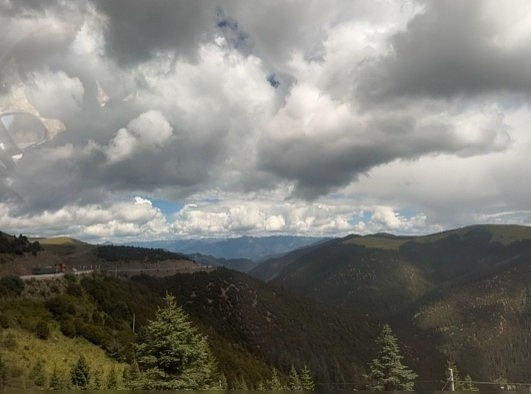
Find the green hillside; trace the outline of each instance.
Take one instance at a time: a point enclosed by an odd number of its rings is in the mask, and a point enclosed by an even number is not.
[[[296,294],[302,295],[361,314],[367,314],[386,321],[394,321],[405,337],[428,340],[449,358],[457,360],[467,372],[487,380],[506,378],[519,381],[531,379],[531,372],[527,367],[531,352],[531,318],[528,305],[531,277],[531,229],[526,226],[473,226],[422,237],[397,237],[386,234],[367,236],[350,236],[299,255],[285,256],[292,260],[278,273],[272,283]]]
[[[68,375],[77,355],[84,354],[94,374],[89,387],[102,387],[111,371],[119,376],[118,382],[123,385],[134,361],[133,344],[168,291],[174,294],[195,325],[208,335],[210,345],[229,388],[256,388],[271,377],[275,368],[285,380],[292,365],[299,369],[307,364],[322,389],[366,389],[366,365],[377,354],[374,341],[383,323],[389,323],[397,335],[406,363],[420,376],[418,388],[439,389],[443,386],[446,360],[457,362],[462,375],[471,374],[474,379],[489,381],[530,381],[529,360],[531,356],[531,231],[525,226],[469,226],[468,227],[421,237],[402,237],[386,234],[363,236],[353,235],[311,246],[265,262],[253,271],[254,275],[275,278],[268,283],[229,269],[205,269],[185,257],[159,249],[91,245],[65,238],[42,242],[42,250],[0,254],[0,383],[12,388],[39,388],[44,378],[50,382],[53,374],[67,386]],[[69,271],[63,279],[21,281],[16,275],[27,273],[32,266],[43,266],[65,263]],[[102,270],[89,275],[71,275],[76,265],[92,265]],[[9,242],[23,237],[5,236]],[[43,354],[51,354],[45,361],[41,360]],[[36,370],[42,379],[35,380]]]
[[[364,316],[357,316],[335,308],[326,307],[318,303],[292,296],[282,291],[239,272],[225,269],[218,269],[211,272],[203,272],[160,279],[156,279],[145,276],[136,279],[146,286],[161,292],[168,289],[182,301],[186,310],[199,321],[202,326],[210,332],[214,331],[226,341],[244,349],[257,357],[287,373],[291,365],[300,368],[307,364],[320,382],[327,382],[363,381],[364,366],[372,354],[377,324],[371,318]]]

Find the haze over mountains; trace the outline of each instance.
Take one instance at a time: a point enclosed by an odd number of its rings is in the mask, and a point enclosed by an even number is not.
[[[191,254],[198,253],[224,259],[248,259],[257,262],[266,258],[284,254],[307,245],[320,241],[322,238],[315,237],[285,236],[254,237],[244,236],[245,237],[230,238],[226,239],[220,238],[192,239],[178,239],[166,241],[134,242],[133,245],[151,248],[160,248],[175,252],[186,254]]]

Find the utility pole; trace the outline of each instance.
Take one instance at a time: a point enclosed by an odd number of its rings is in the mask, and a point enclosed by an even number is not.
[[[135,332],[135,313],[133,313],[132,322],[132,329],[134,335]]]
[[[452,392],[455,391],[455,384],[454,380],[453,369],[451,368],[449,368],[450,376],[451,390]]]

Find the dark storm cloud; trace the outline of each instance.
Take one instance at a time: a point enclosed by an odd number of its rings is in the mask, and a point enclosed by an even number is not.
[[[140,145],[118,161],[110,161],[109,150],[113,140],[106,141],[106,145],[80,141],[75,145],[62,141],[81,139],[79,135],[71,134],[67,132],[56,141],[52,141],[45,147],[25,152],[24,156],[11,175],[13,180],[10,190],[16,190],[19,197],[19,214],[58,209],[71,203],[84,204],[92,204],[97,203],[113,193],[147,193],[163,189],[175,189],[173,195],[182,198],[208,185],[212,168],[217,165],[224,148],[222,143],[212,138],[199,139],[184,135],[177,139],[173,137],[164,142],[164,146],[158,147]],[[133,142],[142,143],[142,139]]]
[[[497,26],[487,18],[484,8],[486,2],[481,0],[459,1],[445,1],[429,0],[425,2],[426,9],[409,23],[406,30],[395,35],[391,41],[392,50],[390,54],[366,64],[361,73],[358,95],[376,101],[405,96],[437,97],[448,98],[460,95],[474,95],[492,92],[515,92],[531,94],[531,41],[510,48],[496,41],[507,32],[497,31]]]
[[[447,153],[465,157],[499,151],[506,149],[510,142],[510,138],[502,119],[489,119],[486,123],[477,139],[469,140],[461,138],[458,129],[449,123],[435,123],[421,124],[412,116],[375,116],[367,126],[345,131],[339,137],[335,135],[325,139],[321,138],[310,139],[303,136],[280,141],[271,140],[263,141],[259,153],[259,168],[296,183],[294,195],[300,198],[313,199],[331,192],[347,185],[372,168],[398,160],[413,160],[429,154],[434,155]]]
[[[175,54],[193,58],[200,42],[205,41],[210,38],[215,27],[216,19],[216,8],[214,4],[200,1],[168,0],[155,0],[151,1],[139,0],[118,0],[114,1],[100,0],[93,0],[99,10],[105,14],[109,19],[106,32],[105,31],[107,53],[116,58],[120,63],[131,64],[147,60],[159,51],[170,51]]]

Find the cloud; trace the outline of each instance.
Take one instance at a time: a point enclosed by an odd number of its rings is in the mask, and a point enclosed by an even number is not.
[[[405,218],[401,215],[396,213],[392,207],[386,206],[379,206],[381,207],[376,207],[371,217],[371,220],[374,224],[382,226],[383,228],[403,233],[412,228],[424,228],[425,226],[426,216],[423,214],[417,215],[411,218]]]
[[[0,224],[1,228],[8,228],[15,233],[49,236],[68,235],[91,241],[99,241],[103,239],[114,241],[132,239],[149,239],[167,237],[170,232],[170,227],[160,210],[154,207],[150,200],[140,197],[136,197],[132,200],[111,203],[107,205],[97,204],[80,205],[70,204],[55,210],[45,210],[39,213],[27,214],[20,216],[13,216],[8,206],[0,203],[0,211],[1,215]]]
[[[107,27],[105,31],[106,52],[120,63],[127,64],[133,64],[148,60],[161,51],[168,51],[173,53],[177,56],[194,57],[199,43],[206,41],[210,38],[215,25],[215,6],[209,3],[203,4],[196,2],[165,0],[157,0],[153,2],[147,2],[143,0],[121,0],[115,1],[93,0],[97,7],[108,19]]]
[[[265,233],[311,235],[343,232],[353,229],[348,222],[353,213],[346,207],[338,208],[321,204],[307,204],[299,202],[286,202],[279,204],[273,204],[266,199],[249,200],[233,199],[228,199],[214,204],[203,202],[196,204],[191,203],[182,208],[177,214],[173,223],[174,232],[180,236],[189,237],[193,235],[205,237],[222,236],[229,234],[242,235],[246,234],[257,235]]]
[[[262,138],[259,151],[259,163],[262,169],[296,182],[298,196],[311,199],[327,193],[336,188],[344,186],[376,166],[399,159],[415,159],[427,154],[452,153],[461,156],[489,153],[506,149],[510,143],[509,128],[504,122],[502,114],[494,110],[486,112],[469,111],[455,114],[447,112],[441,106],[435,115],[433,109],[407,108],[384,113],[380,111],[357,113],[351,105],[333,99],[325,93],[308,84],[299,84],[293,88],[285,106],[271,119]]]
[[[139,151],[150,150],[152,151],[162,147],[172,136],[172,128],[162,113],[153,110],[144,113],[130,122],[127,127],[119,130],[114,138],[106,149],[106,154],[109,162],[114,163],[129,158]]]
[[[512,0],[502,9],[495,0],[461,2],[417,1],[260,1],[251,3],[232,1],[203,4],[181,1],[42,1],[32,2],[0,1],[0,109],[26,111],[64,123],[67,129],[52,140],[24,152],[16,167],[3,176],[0,191],[5,226],[29,230],[32,220],[42,230],[48,222],[57,233],[62,219],[66,229],[82,236],[140,237],[150,219],[123,217],[124,208],[132,209],[132,195],[152,200],[170,200],[183,208],[175,218],[161,217],[157,228],[168,236],[286,233],[339,234],[356,231],[421,231],[493,218],[515,218],[514,212],[523,212],[522,223],[527,220],[529,189],[522,180],[529,165],[529,53],[531,8],[524,0]],[[92,212],[101,219],[91,222],[85,217],[76,228],[74,210]],[[155,228],[146,230],[146,237],[159,236]],[[157,211],[140,204],[141,212]],[[104,106],[98,97],[107,96]]]
[[[35,72],[31,77],[32,83],[26,89],[25,93],[28,99],[36,107],[40,109],[41,115],[51,118],[60,118],[67,114],[76,113],[80,111],[84,93],[84,89],[80,79],[76,77],[72,78],[62,71],[53,72],[49,70],[41,72]]]
[[[462,95],[476,96],[481,94],[510,92],[528,95],[531,91],[531,82],[528,76],[528,71],[531,64],[531,30],[527,28],[529,20],[529,7],[525,2],[513,1],[507,11],[500,11],[499,4],[493,1],[442,2],[434,0],[424,1],[425,10],[410,21],[405,31],[397,33],[391,40],[391,50],[383,55],[374,57],[363,69],[363,75],[357,93],[361,96],[374,101],[384,101],[399,97],[433,97],[450,98]]]

